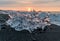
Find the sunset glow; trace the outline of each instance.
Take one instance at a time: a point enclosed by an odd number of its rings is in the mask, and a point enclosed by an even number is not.
[[[28,8],[28,11],[31,11],[31,8]]]
[[[14,7],[8,8],[1,7],[0,10],[10,10],[21,11],[32,11],[33,9],[37,11],[60,11],[60,8],[58,7],[52,8],[54,7],[44,7],[46,8],[40,7],[42,8],[36,7],[29,8],[27,7],[16,7],[12,8]]]
[[[32,8],[28,8],[29,13],[31,10],[32,12]]]
[[[31,11],[33,9],[37,11],[41,11],[39,10],[44,11],[60,11],[60,1],[58,0],[0,0],[0,10],[13,10],[26,11]]]

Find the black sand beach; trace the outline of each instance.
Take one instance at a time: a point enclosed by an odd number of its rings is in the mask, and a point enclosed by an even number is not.
[[[48,27],[47,30],[43,32],[40,32],[36,30],[36,33],[32,33],[31,35],[28,31],[24,30],[24,31],[20,31],[20,32],[16,31],[10,27],[5,25],[5,26],[3,24],[4,28],[2,28],[2,30],[0,30],[0,41],[60,41],[60,26],[54,25],[54,24],[51,24],[51,26],[47,26]],[[2,21],[4,21],[4,22],[9,19],[9,16],[7,15],[0,14],[0,19],[2,19]],[[3,20],[4,18],[5,20]],[[5,28],[7,28],[5,29]],[[1,20],[0,20],[1,21]],[[1,22],[0,22],[1,23]],[[3,23],[3,22],[2,23]]]
[[[30,32],[23,30],[25,31],[22,31],[18,32],[14,30],[9,28],[7,29],[2,29],[0,32],[0,41],[56,41],[60,41],[60,26],[59,26],[52,24],[51,26],[47,26],[50,28],[44,32],[40,32],[33,34],[28,33]],[[32,34],[32,38],[31,36]],[[34,40],[34,39],[35,39],[36,40]]]

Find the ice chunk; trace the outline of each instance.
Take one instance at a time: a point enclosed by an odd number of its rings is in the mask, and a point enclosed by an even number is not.
[[[20,16],[13,16],[13,18],[10,19],[6,23],[11,26],[12,28],[14,28],[16,31],[20,31],[25,29],[25,30],[28,30],[30,32],[34,31],[34,29],[37,29],[37,27],[42,28],[43,31],[46,25],[47,26],[48,25],[47,22],[42,20],[42,19],[40,19],[38,16],[36,17],[35,14],[32,14],[33,16],[35,16],[35,17],[32,17],[31,15],[27,15],[26,17],[25,14],[23,14],[24,15],[20,14]],[[43,19],[49,21],[49,18]],[[21,15],[22,15],[22,16]]]

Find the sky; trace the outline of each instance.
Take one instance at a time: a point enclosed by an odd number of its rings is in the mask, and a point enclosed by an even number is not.
[[[35,9],[37,11],[41,10],[42,11],[60,11],[60,0],[0,0],[0,9],[5,10],[21,10],[21,11],[25,10],[25,12],[28,8]]]

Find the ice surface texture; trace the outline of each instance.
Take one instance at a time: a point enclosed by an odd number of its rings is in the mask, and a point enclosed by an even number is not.
[[[17,14],[15,15],[14,13],[14,16],[10,15],[8,15],[12,18],[10,19],[7,21],[6,21],[8,25],[9,25],[17,31],[19,31],[24,30],[24,29],[29,31],[30,32],[34,31],[34,29],[41,28],[43,31],[45,27],[46,26],[50,24],[48,23],[45,21],[46,22],[42,21],[45,19],[40,18],[38,13],[34,12],[26,14]],[[50,18],[46,18],[48,22],[49,19]]]

